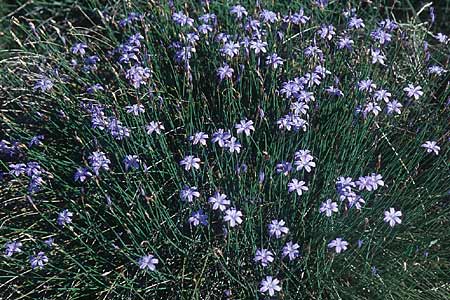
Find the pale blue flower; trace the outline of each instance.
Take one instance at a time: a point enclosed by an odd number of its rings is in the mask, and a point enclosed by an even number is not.
[[[232,79],[233,73],[234,71],[228,64],[224,63],[223,66],[218,68],[217,73],[218,76],[221,81],[225,79]]]
[[[192,168],[195,169],[199,169],[200,167],[200,162],[201,162],[200,158],[195,157],[192,155],[188,155],[185,157],[180,161],[180,165],[183,166],[186,171],[188,171]]]
[[[331,241],[328,245],[328,248],[335,248],[336,253],[340,253],[346,250],[349,243],[341,238],[336,238],[336,239]]]
[[[301,247],[296,243],[294,245],[292,241],[286,243],[282,250],[282,256],[283,258],[287,256],[288,256],[290,261],[294,260],[298,257],[300,253],[298,249]]]
[[[300,9],[299,12],[295,13],[290,17],[290,21],[294,24],[299,25],[303,24],[303,25],[307,23],[310,19],[310,17],[305,15],[303,9]]]
[[[241,120],[240,123],[236,124],[235,127],[237,130],[237,134],[240,134],[244,132],[246,136],[250,136],[251,131],[255,131],[255,129],[253,125],[254,124],[252,120]]]
[[[230,226],[230,227],[234,227],[242,223],[243,222],[242,218],[243,216],[242,212],[238,210],[235,208],[230,208],[225,211],[224,221],[228,222]]]
[[[53,87],[53,83],[50,79],[43,77],[36,82],[33,88],[34,91],[39,90],[41,90],[41,92],[46,92],[52,89]]]
[[[289,175],[289,174],[292,170],[292,163],[290,162],[282,161],[276,165],[276,173],[281,174],[282,174],[285,176]]]
[[[403,221],[399,218],[402,216],[402,212],[400,211],[395,211],[395,209],[391,207],[389,210],[384,212],[384,220],[387,224],[388,222],[390,226],[393,227],[397,224],[401,224],[402,222]]]
[[[235,137],[231,137],[231,139],[230,140],[226,142],[225,146],[229,151],[231,153],[235,153],[233,152],[240,153],[241,149],[241,145],[237,140]]]
[[[380,49],[372,49],[371,52],[372,60],[372,64],[380,63],[380,64],[384,66],[385,64],[386,57],[383,54]]]
[[[351,17],[348,23],[348,27],[351,29],[358,29],[366,27],[362,19],[357,17],[358,16],[355,16]]]
[[[155,133],[160,134],[165,129],[162,123],[162,122],[155,121],[151,121],[148,125],[145,126],[146,132],[149,136],[150,135],[155,132]]]
[[[313,157],[310,155],[304,156],[306,157],[301,156],[294,162],[297,171],[299,171],[303,169],[305,169],[308,173],[312,171],[313,170],[311,169],[316,167],[316,163],[313,161]]]
[[[266,249],[257,249],[256,252],[254,259],[254,261],[258,263],[259,262],[264,267],[268,266],[270,263],[274,261],[273,253],[270,251]]]
[[[144,270],[147,269],[151,271],[155,271],[156,270],[156,266],[158,263],[159,262],[157,258],[154,257],[154,255],[150,254],[143,256],[138,260],[139,268]]]
[[[420,85],[416,86],[415,86],[412,84],[408,84],[408,86],[403,89],[407,94],[407,95],[409,98],[413,98],[416,100],[417,100],[424,94]]]
[[[271,297],[275,295],[275,292],[277,292],[281,291],[280,281],[278,279],[274,278],[271,276],[266,276],[261,282],[259,291],[264,294],[264,293],[268,292]]]
[[[308,191],[308,187],[306,186],[304,181],[300,181],[294,178],[288,184],[288,192],[290,193],[295,191],[300,197],[302,195],[304,191]]]
[[[202,144],[200,145],[206,146],[206,139],[208,139],[208,134],[207,134],[203,132],[198,132],[193,135],[189,137],[189,141],[191,141],[193,145]]]
[[[250,42],[250,49],[253,49],[256,55],[257,54],[261,53],[265,53],[267,52],[266,47],[268,46],[267,42],[259,40],[255,40]]]
[[[389,102],[392,95],[391,93],[384,89],[380,89],[380,90],[375,91],[373,96],[375,101],[380,101],[382,100],[387,103],[388,102]]]
[[[238,55],[239,54],[240,44],[233,41],[228,41],[230,42],[226,42],[222,48],[221,51],[222,54],[227,56],[230,58],[232,58]]]
[[[180,192],[180,197],[182,201],[193,202],[194,198],[199,198],[200,196],[200,194],[195,186],[193,187],[185,186]]]
[[[283,220],[272,220],[270,224],[268,225],[269,233],[270,236],[274,236],[278,239],[285,235],[287,235],[289,231],[288,227],[284,226],[285,225],[285,221]]]
[[[175,23],[182,26],[193,26],[194,22],[194,20],[186,15],[181,11],[173,13],[173,14],[172,18]]]
[[[434,152],[435,155],[438,155],[440,150],[440,147],[438,146],[436,141],[426,141],[425,143],[420,146],[427,149],[425,150],[429,153]]]
[[[362,80],[358,82],[358,87],[359,91],[371,92],[377,87],[375,83],[373,83],[373,81],[369,79],[365,80]]]
[[[136,116],[137,116],[142,113],[145,112],[145,109],[143,105],[141,104],[135,104],[127,106],[126,105],[127,113],[128,113],[132,114]]]
[[[221,211],[225,211],[228,205],[230,205],[230,201],[228,200],[226,195],[218,192],[215,192],[214,196],[211,196],[208,200],[209,203],[213,205],[212,209],[215,210],[219,209]]]
[[[325,203],[324,201],[321,205],[320,209],[320,213],[324,213],[327,217],[331,217],[333,212],[338,212],[338,206],[336,202],[332,202],[332,200],[331,199],[327,199]]]
[[[401,114],[401,108],[404,106],[401,103],[396,100],[392,100],[387,103],[387,113],[390,114],[396,113],[397,114]]]
[[[109,165],[111,162],[102,151],[94,151],[88,158],[90,162],[90,164],[95,174],[98,176],[101,169],[105,169],[103,170],[108,171],[110,170],[110,166]]]
[[[260,17],[264,23],[275,23],[278,19],[277,14],[272,11],[270,11],[265,9],[264,8],[260,14]]]
[[[335,32],[336,28],[332,25],[322,25],[318,32],[317,32],[322,39],[331,40],[334,36],[337,33]]]
[[[379,112],[382,110],[380,106],[377,102],[367,102],[365,106],[363,111],[364,115],[366,115],[371,112],[376,116],[378,116]]]
[[[266,57],[266,64],[267,66],[271,66],[273,69],[277,69],[278,67],[283,65],[283,59],[276,54],[277,53],[272,53]]]
[[[233,15],[235,15],[237,19],[241,19],[243,16],[247,16],[247,14],[248,14],[246,10],[243,6],[239,5],[235,5],[230,9],[230,13]]]

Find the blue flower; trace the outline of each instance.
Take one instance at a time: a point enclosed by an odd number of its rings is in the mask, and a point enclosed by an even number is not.
[[[126,155],[124,159],[123,158],[123,162],[125,166],[125,170],[128,171],[130,167],[131,168],[136,170],[139,169],[140,161],[139,157],[136,155]]]
[[[408,86],[403,89],[407,94],[407,95],[409,98],[413,98],[416,100],[417,100],[424,94],[420,85],[416,86],[415,86],[412,84],[408,84]]]
[[[224,131],[224,129],[218,129],[218,131],[214,133],[213,134],[211,141],[214,145],[214,143],[218,143],[219,147],[223,148],[231,137],[231,135],[228,131]]]
[[[141,15],[137,13],[133,12],[130,12],[127,17],[119,21],[119,25],[120,27],[124,27],[141,18]]]
[[[224,44],[221,50],[222,55],[225,55],[229,57],[229,58],[233,58],[233,57],[238,55],[239,54],[240,44],[233,41],[229,41]]]
[[[87,47],[87,45],[83,43],[76,43],[72,46],[71,51],[74,54],[78,54],[83,57],[86,51],[85,50]]]
[[[65,209],[59,213],[58,216],[57,221],[58,225],[63,226],[67,224],[73,223],[71,218],[73,215],[74,214],[66,209]]]
[[[78,167],[74,175],[74,180],[77,181],[83,182],[87,179],[92,176],[92,174],[89,170],[88,168],[84,167]]]
[[[243,16],[247,16],[247,14],[248,14],[246,10],[243,6],[239,5],[235,5],[230,9],[230,13],[233,15],[235,15],[237,19],[242,19]]]
[[[51,238],[46,239],[44,242],[48,247],[52,247],[54,242],[54,239],[50,237]]]
[[[201,225],[206,226],[208,225],[208,216],[205,214],[204,213],[202,209],[199,210],[192,213],[188,220],[188,222],[194,226],[197,226],[201,224]]]
[[[182,26],[193,26],[194,20],[191,18],[185,15],[183,12],[180,11],[173,14],[172,18],[175,23]]]
[[[266,65],[270,66],[274,69],[277,69],[278,67],[283,65],[283,59],[276,54],[277,53],[272,53],[266,57]]]
[[[351,17],[348,23],[348,27],[351,29],[358,29],[366,27],[362,19],[357,17],[358,16],[355,16]]]
[[[47,262],[48,262],[48,258],[45,254],[44,252],[40,251],[37,255],[31,256],[30,257],[30,262],[32,269],[39,268],[37,269],[42,269]]]
[[[281,174],[282,174],[285,176],[289,175],[289,174],[292,170],[292,163],[290,162],[282,161],[276,165],[276,173]]]
[[[122,140],[123,138],[131,136],[130,135],[130,130],[126,127],[122,125],[121,121],[114,117],[110,117],[107,122],[107,128],[110,133],[114,138],[118,140]]]
[[[225,79],[232,79],[232,76],[234,71],[228,64],[224,63],[223,66],[218,68],[217,73],[218,76],[221,81]]]
[[[16,177],[21,175],[21,174],[25,173],[26,165],[23,163],[20,163],[16,164],[10,164],[9,167],[10,169],[9,174],[16,176]]]
[[[131,67],[131,68],[127,70],[126,74],[126,78],[129,80],[131,85],[136,89],[147,82],[151,75],[151,72],[149,68],[140,66],[139,65],[135,65]]]
[[[337,29],[332,25],[322,25],[320,29],[317,32],[322,39],[331,40],[336,33],[335,30]]]
[[[92,94],[98,91],[103,91],[104,89],[104,88],[101,84],[97,83],[87,88],[86,91],[87,93]]]
[[[33,88],[34,91],[39,90],[41,90],[41,92],[45,92],[48,91],[53,88],[53,82],[49,79],[44,77],[44,78],[39,79],[35,84]]]
[[[392,101],[387,102],[387,113],[390,114],[395,114],[393,113],[401,114],[401,108],[404,106],[401,103],[396,100],[392,100]]]
[[[274,23],[278,20],[277,15],[277,14],[272,11],[270,11],[265,9],[264,8],[260,14],[260,17],[263,21],[265,23]]]
[[[29,148],[30,146],[30,148],[35,145],[40,146],[38,145],[42,145],[41,139],[42,140],[44,139],[44,135],[36,135],[38,136],[34,136],[30,141],[28,145]]]
[[[293,14],[287,19],[294,24],[298,25],[305,24],[310,20],[310,17],[305,15],[303,9],[300,9],[299,11]]]
[[[344,36],[340,38],[338,42],[338,48],[341,49],[346,49],[350,51],[351,51],[354,44],[354,41],[347,36]]]
[[[193,187],[185,186],[180,192],[180,197],[182,201],[193,202],[195,196],[195,198],[201,197],[200,196],[200,194],[195,186]]]
[[[205,14],[199,17],[199,20],[204,23],[216,23],[217,19],[217,16],[215,14],[211,13],[206,13],[208,14]]]
[[[265,178],[265,172],[262,170],[261,169],[258,175],[259,183],[262,184],[264,182]]]
[[[383,54],[380,49],[372,49],[371,52],[372,60],[372,64],[380,63],[380,64],[384,66],[385,64],[386,57]]]
[[[295,191],[300,197],[302,195],[304,191],[308,191],[308,187],[306,186],[304,181],[300,181],[294,178],[288,184],[288,192],[290,193]]]
[[[235,137],[231,137],[231,139],[230,140],[226,142],[225,146],[228,150],[231,153],[235,153],[233,152],[240,153],[241,149],[241,145],[237,140]]]
[[[22,243],[19,241],[14,241],[12,242],[6,243],[5,248],[5,255],[10,257],[11,256],[15,253],[20,253],[23,251],[19,248],[22,247]]]
[[[180,165],[183,166],[186,171],[189,171],[191,168],[195,169],[199,169],[201,161],[200,158],[195,157],[192,155],[187,155],[180,161]]]
[[[266,47],[268,46],[267,42],[259,40],[255,40],[250,42],[250,49],[253,49],[256,55],[260,53],[265,53],[267,52]]]
[[[110,166],[109,165],[111,162],[102,151],[94,151],[88,158],[90,162],[90,164],[95,174],[98,176],[101,169],[105,169],[103,170],[108,171],[110,170]]]

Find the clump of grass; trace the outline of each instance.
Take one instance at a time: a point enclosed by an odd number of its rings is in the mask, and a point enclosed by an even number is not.
[[[84,8],[61,2],[56,21],[39,24],[39,20],[13,19],[11,37],[16,47],[1,55],[3,92],[1,156],[3,212],[1,230],[2,242],[7,243],[4,256],[0,261],[0,288],[5,298],[82,298],[259,299],[273,294],[281,299],[448,298],[448,236],[449,208],[448,40],[429,31],[430,27],[416,18],[404,24],[370,4],[315,1],[303,7],[264,1],[258,5],[243,3],[247,13],[239,17],[239,8],[222,2],[153,4],[140,1],[106,6],[89,0]],[[254,256],[261,248],[270,251],[274,260],[263,265]],[[216,193],[227,195],[223,210],[210,204]],[[290,259],[282,250],[290,242],[300,246]],[[279,280],[277,290],[263,289],[269,277]],[[282,220],[287,228],[279,232],[270,224]],[[385,214],[392,208],[402,213],[400,219]],[[231,135],[220,145],[220,128]],[[365,26],[348,25],[352,18],[362,20]],[[347,242],[347,247],[335,247],[337,237]],[[66,17],[75,11],[77,24]],[[34,8],[49,9],[44,2]],[[236,219],[233,207],[243,215]],[[306,188],[300,189],[297,181],[303,181]]]

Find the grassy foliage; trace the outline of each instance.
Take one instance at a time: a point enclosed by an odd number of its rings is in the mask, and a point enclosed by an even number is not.
[[[355,2],[351,5],[366,24],[366,30],[350,32],[355,42],[354,51],[346,52],[316,38],[321,24],[334,24],[339,33],[345,30],[347,21],[341,14],[351,4],[333,1],[323,10],[311,4],[303,5],[305,14],[312,17],[309,25],[283,27],[284,39],[279,39],[280,24],[265,27],[268,53],[275,52],[285,60],[283,67],[275,70],[265,66],[265,56],[242,54],[226,62],[234,69],[233,80],[218,81],[216,72],[225,60],[212,35],[201,38],[189,63],[189,70],[174,61],[175,50],[169,46],[175,40],[182,40],[191,29],[173,24],[172,12],[183,11],[196,20],[202,14],[213,11],[218,17],[218,28],[213,31],[244,35],[244,29],[229,12],[230,4],[220,1],[204,6],[197,1],[187,4],[175,1],[175,7],[150,1],[116,1],[106,4],[91,0],[80,3],[35,1],[25,7],[27,14],[1,21],[12,30],[3,40],[11,47],[0,54],[2,92],[1,121],[2,139],[20,144],[14,156],[2,154],[0,166],[5,175],[1,182],[0,242],[19,240],[23,243],[22,253],[0,259],[0,297],[7,299],[198,299],[222,299],[226,290],[231,290],[230,299],[264,299],[258,291],[260,281],[269,274],[282,280],[281,299],[446,299],[450,296],[449,277],[450,241],[448,233],[450,209],[448,72],[442,76],[429,75],[429,65],[438,64],[448,69],[448,45],[436,43],[429,26],[421,21],[422,15],[404,13],[391,43],[383,49],[387,59],[387,68],[371,63],[370,49],[375,45],[369,34],[381,19],[395,17],[391,6]],[[331,72],[319,86],[311,88],[316,100],[310,104],[307,131],[290,132],[279,130],[275,122],[289,111],[289,101],[280,94],[281,84],[314,69],[320,61],[305,57],[303,50],[315,40],[324,53],[324,67]],[[355,116],[355,108],[366,103],[369,97],[356,88],[358,80],[368,78],[391,92],[403,105],[401,115]],[[139,31],[144,37],[139,55],[142,65],[151,69],[150,83],[135,89],[124,76],[130,64],[120,64],[112,50]],[[211,134],[222,127],[235,133],[234,125],[244,118],[254,120],[256,131],[250,136],[239,136],[243,151],[234,154],[209,142],[206,147],[191,144],[186,138],[199,131]],[[339,202],[335,182],[340,175],[356,178],[373,173],[381,174],[386,185],[373,192],[360,192],[366,203],[360,211]],[[89,115],[79,103],[102,104],[106,116],[114,116],[132,131],[129,137],[118,141],[106,131],[92,128]],[[228,227],[219,212],[211,210],[207,199],[217,190],[223,192],[244,215],[244,222],[236,228]],[[28,176],[12,177],[10,163],[37,161],[44,171],[44,185],[38,193],[28,193]],[[89,166],[89,156],[96,150],[104,152],[111,161],[111,169],[82,183],[73,181],[74,171],[81,166]],[[276,173],[275,165],[282,161],[293,161],[295,151],[309,148],[318,166],[311,172],[293,171],[288,177]],[[83,70],[81,59],[69,51],[75,42],[86,42],[88,55],[98,55],[97,69]],[[274,219],[284,219],[290,231],[285,239],[268,238],[267,225]],[[279,259],[281,247],[290,240],[301,244],[301,258],[292,262]],[[271,249],[277,257],[266,269],[253,262],[255,250],[262,248]],[[263,0],[261,6],[284,14],[299,11],[300,5]],[[192,212],[202,208],[209,214],[209,226],[192,228],[187,221]],[[179,192],[185,185],[197,186],[202,196],[191,204],[180,201]],[[391,229],[383,220],[383,213],[391,207],[403,211],[402,223]],[[136,260],[150,252],[160,260],[155,272],[140,270]],[[306,181],[309,189],[302,197],[288,192],[287,184],[293,177]],[[328,218],[319,213],[320,204],[330,197],[339,203],[339,213]],[[203,161],[199,170],[185,172],[178,162],[190,153]],[[127,154],[138,155],[148,169],[125,171],[123,160]],[[42,250],[50,260],[43,270],[30,268],[28,257]],[[339,236],[351,243],[347,251],[337,255],[327,248],[329,241]],[[409,83],[422,86],[424,95],[417,100],[409,100],[402,89]],[[42,75],[49,77],[55,85],[47,92],[34,91],[33,86]],[[148,135],[144,127],[151,121],[161,121],[166,129],[162,135]],[[74,212],[73,223],[63,227],[55,221],[62,208]],[[432,139],[442,147],[439,155],[428,154],[420,145]],[[118,23],[131,12],[138,12],[144,17],[123,28]],[[332,97],[325,88],[334,85],[336,76],[345,97]],[[125,107],[136,103],[145,105],[145,113],[135,116],[127,113]],[[85,88],[100,82],[106,89],[89,95]],[[30,138],[44,134],[42,145],[29,147]],[[255,18],[260,10],[249,2],[243,4]],[[429,41],[430,61],[426,60],[423,43]],[[55,244],[50,248],[42,241],[54,237]],[[263,170],[266,179],[261,183],[258,176]]]

